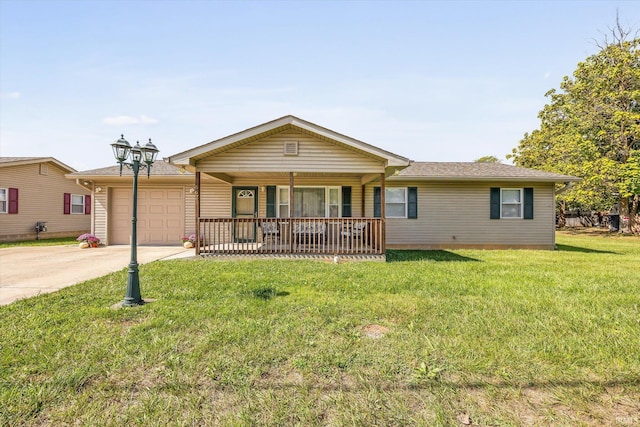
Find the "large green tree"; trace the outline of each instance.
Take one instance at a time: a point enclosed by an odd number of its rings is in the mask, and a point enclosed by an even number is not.
[[[628,39],[628,33],[618,24],[612,31],[613,40],[599,45],[600,51],[579,63],[572,77],[564,77],[559,90],[551,89],[546,95],[550,100],[539,113],[540,127],[525,136],[509,156],[516,165],[583,177],[582,181],[559,195],[559,203],[582,208],[605,210],[619,203],[622,214],[630,217],[628,232],[639,225],[637,219],[640,190],[640,38]]]

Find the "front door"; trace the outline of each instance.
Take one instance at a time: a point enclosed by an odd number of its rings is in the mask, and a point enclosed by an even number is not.
[[[233,187],[232,216],[239,219],[246,218],[257,218],[257,187]],[[239,242],[255,242],[256,238],[256,225],[255,221],[246,221],[248,222],[236,221],[234,227],[234,241]]]

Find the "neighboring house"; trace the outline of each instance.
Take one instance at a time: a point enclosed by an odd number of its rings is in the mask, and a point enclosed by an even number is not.
[[[40,233],[39,237],[43,239],[47,238],[77,236],[91,230],[91,191],[82,188],[65,178],[66,174],[76,172],[74,169],[51,157],[0,157],[0,241],[30,240],[37,237],[36,222],[45,222],[47,230]]]
[[[198,253],[248,254],[257,253],[383,254],[387,248],[429,249],[470,247],[479,248],[526,248],[553,249],[555,245],[555,185],[579,180],[578,178],[499,164],[477,163],[440,163],[416,162],[292,116],[286,116],[166,158],[175,167],[154,164],[151,179],[140,178],[141,191],[158,190],[153,203],[141,201],[138,218],[138,234],[140,243],[179,243],[177,236],[196,233]],[[131,175],[119,178],[116,167],[94,171],[78,172],[69,176],[93,182],[103,193],[94,192],[96,213],[92,230],[108,243],[126,243],[125,217],[116,219],[131,203],[130,190],[120,187],[131,184]],[[149,215],[150,209],[174,213],[172,233],[157,239],[150,237],[170,229],[168,224],[154,223]]]

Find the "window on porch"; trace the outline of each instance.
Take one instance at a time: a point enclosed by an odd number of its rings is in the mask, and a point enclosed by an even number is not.
[[[334,217],[336,218],[341,216],[341,194],[340,187],[295,187],[293,201],[293,215],[297,218],[320,217]],[[277,195],[278,197],[278,217],[285,218],[289,216],[289,187],[278,187]]]

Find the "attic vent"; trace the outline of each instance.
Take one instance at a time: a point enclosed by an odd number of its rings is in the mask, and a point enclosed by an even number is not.
[[[43,163],[42,162],[39,166],[39,174],[42,175],[48,175],[48,165]]]
[[[298,141],[285,141],[284,144],[284,155],[291,155],[293,156],[298,155]]]

